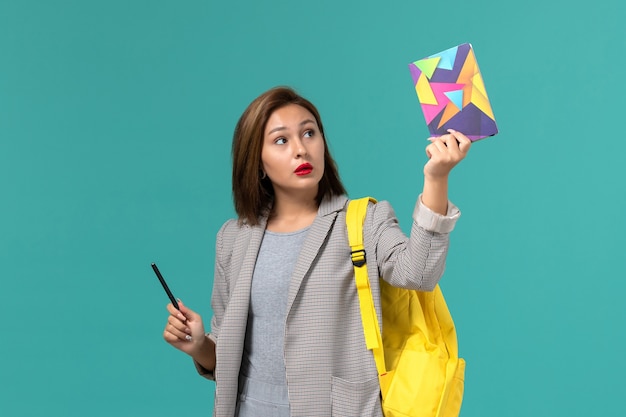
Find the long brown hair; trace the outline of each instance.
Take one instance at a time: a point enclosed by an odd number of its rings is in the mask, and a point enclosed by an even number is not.
[[[346,193],[339,177],[336,164],[329,152],[320,115],[315,106],[309,101],[295,92],[291,87],[275,87],[258,96],[245,110],[239,120],[234,131],[232,149],[233,166],[232,177],[232,187],[235,210],[241,222],[245,222],[251,225],[255,225],[273,200],[274,192],[271,182],[268,177],[262,178],[261,154],[266,124],[271,115],[275,110],[290,104],[296,104],[306,109],[314,116],[324,140],[324,159],[325,167],[323,176],[319,183],[317,198],[318,205],[325,196],[340,195]]]

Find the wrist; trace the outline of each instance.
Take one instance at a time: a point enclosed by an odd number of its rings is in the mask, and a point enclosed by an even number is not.
[[[197,344],[193,351],[190,355],[194,361],[198,363],[207,370],[212,371],[215,367],[215,346],[214,342],[210,339],[208,335],[205,335],[197,341],[193,342]]]
[[[449,175],[448,173],[444,174],[439,174],[425,173],[424,176],[424,181],[430,183],[434,185],[447,185],[448,181]]]
[[[205,334],[204,333],[202,337],[194,337],[193,343],[194,343],[193,353],[192,356],[202,356],[204,351],[206,351],[209,340],[207,335]]]
[[[443,177],[439,177],[425,176],[422,198],[422,203],[431,210],[436,213],[444,215],[447,213],[448,197],[448,180],[447,176]]]

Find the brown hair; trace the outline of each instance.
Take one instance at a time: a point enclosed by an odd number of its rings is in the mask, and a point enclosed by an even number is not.
[[[306,109],[314,116],[324,140],[324,159],[325,167],[323,176],[319,183],[317,198],[318,205],[325,196],[340,195],[346,193],[338,174],[338,170],[328,148],[320,115],[315,106],[309,101],[295,92],[291,87],[275,87],[258,96],[245,110],[239,120],[234,131],[232,149],[233,168],[232,175],[232,187],[235,210],[241,222],[245,222],[251,225],[255,225],[273,200],[274,192],[271,182],[268,178],[261,178],[262,174],[261,154],[266,124],[271,115],[275,110],[290,104],[296,104]]]

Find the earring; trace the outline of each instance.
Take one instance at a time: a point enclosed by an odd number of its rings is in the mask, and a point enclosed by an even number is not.
[[[267,174],[266,173],[264,170],[261,170],[262,175],[261,176],[261,180],[265,180],[263,179],[267,178]]]

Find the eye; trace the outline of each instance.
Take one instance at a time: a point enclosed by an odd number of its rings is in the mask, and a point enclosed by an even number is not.
[[[315,132],[314,130],[310,129],[309,129],[304,132],[304,137],[305,137],[309,138],[314,136]]]
[[[281,145],[286,143],[287,142],[286,138],[282,137],[278,137],[280,138],[275,139],[274,143],[277,144]]]

